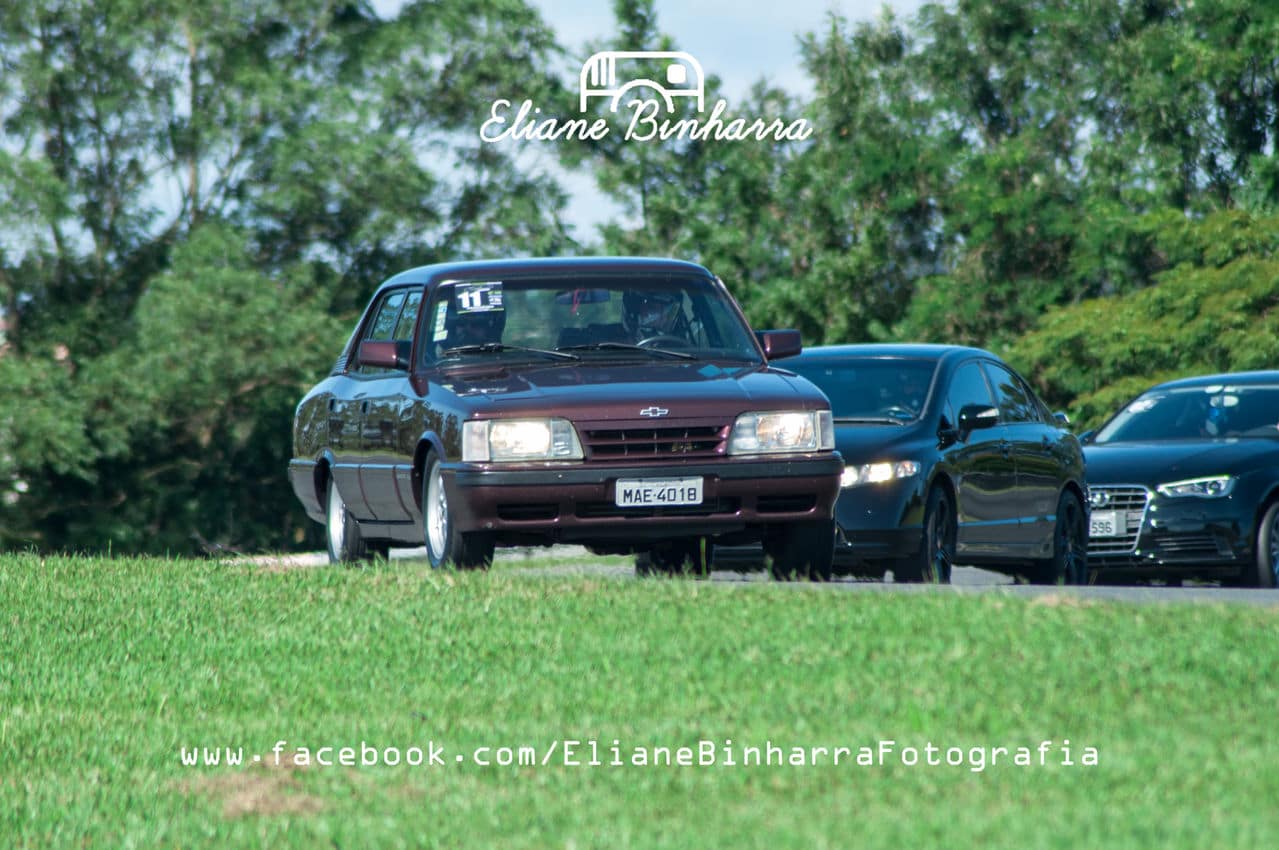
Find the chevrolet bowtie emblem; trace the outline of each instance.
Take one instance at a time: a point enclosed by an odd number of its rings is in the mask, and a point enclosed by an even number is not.
[[[639,415],[647,417],[661,417],[666,415],[670,412],[668,409],[655,406],[651,406],[639,411]]]

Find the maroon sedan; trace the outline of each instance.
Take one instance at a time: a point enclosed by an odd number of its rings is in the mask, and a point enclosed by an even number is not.
[[[714,544],[762,542],[777,575],[829,576],[834,532],[832,513],[844,464],[834,450],[831,416],[826,397],[806,380],[768,363],[801,351],[796,331],[752,332],[723,283],[699,265],[671,260],[582,258],[471,262],[426,266],[401,273],[380,286],[331,374],[307,394],[297,408],[290,479],[309,516],[326,525],[330,559],[339,562],[384,553],[390,545],[425,545],[433,565],[485,566],[498,545],[583,544],[596,553],[636,553],[639,571],[704,570]]]

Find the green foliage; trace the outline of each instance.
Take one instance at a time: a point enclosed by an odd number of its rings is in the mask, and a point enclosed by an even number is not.
[[[1048,312],[1033,331],[1018,341],[1009,356],[1035,380],[1050,403],[1070,405],[1081,427],[1092,427],[1124,401],[1157,381],[1185,375],[1275,367],[1279,358],[1279,216],[1256,217],[1238,210],[1214,213],[1201,220],[1163,214],[1150,216],[1156,249],[1171,267],[1157,276],[1157,285],[1125,296],[1094,299]]]

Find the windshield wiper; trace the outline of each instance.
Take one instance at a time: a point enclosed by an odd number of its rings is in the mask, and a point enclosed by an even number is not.
[[[471,354],[507,352],[518,352],[535,354],[561,360],[580,360],[580,356],[561,350],[553,350],[500,343],[485,343],[483,344],[464,345],[446,349],[441,352],[442,357]]]
[[[557,347],[556,352],[587,351],[611,350],[643,352],[687,360],[696,359],[694,355],[690,353],[661,348],[641,346],[627,343],[607,341]]]
[[[909,420],[890,417],[833,417],[834,423],[859,424],[890,424],[897,425],[906,424]]]

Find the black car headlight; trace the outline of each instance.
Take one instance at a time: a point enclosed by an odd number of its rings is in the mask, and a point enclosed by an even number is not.
[[[920,464],[915,461],[900,461],[898,462],[883,462],[859,465],[847,465],[841,476],[841,488],[845,489],[862,485],[883,483],[913,477],[920,472]]]
[[[1234,476],[1228,475],[1217,475],[1183,480],[1159,484],[1156,489],[1160,495],[1171,498],[1189,497],[1212,498],[1220,498],[1229,496],[1233,489],[1236,480]]]

